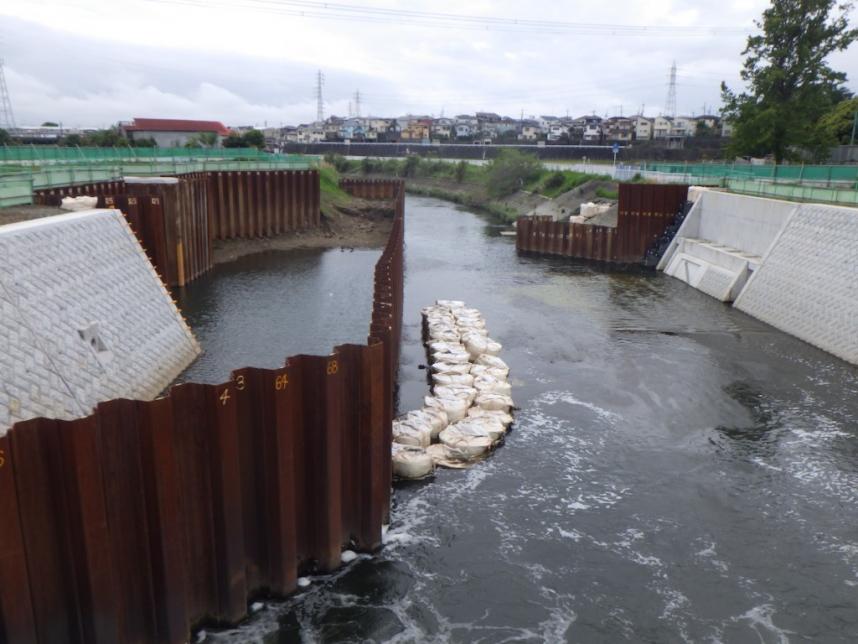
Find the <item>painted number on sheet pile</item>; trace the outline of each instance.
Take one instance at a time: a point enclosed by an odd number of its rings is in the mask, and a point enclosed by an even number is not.
[[[327,365],[327,375],[335,375],[338,371],[338,362],[335,360],[330,360]]]
[[[288,374],[283,374],[279,375],[275,378],[275,389],[278,391],[285,389],[288,384]]]
[[[220,393],[219,399],[224,407],[228,402],[230,398],[230,397],[228,389],[224,389],[221,394]]]

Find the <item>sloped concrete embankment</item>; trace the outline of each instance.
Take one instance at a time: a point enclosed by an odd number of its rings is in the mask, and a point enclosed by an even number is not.
[[[658,266],[661,270],[724,302],[733,302],[737,308],[769,324],[854,364],[858,364],[858,261],[858,209],[772,200],[707,190],[694,190],[695,204]]]

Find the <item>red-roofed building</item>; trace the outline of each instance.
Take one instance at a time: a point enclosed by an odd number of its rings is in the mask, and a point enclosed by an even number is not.
[[[131,124],[122,124],[122,129],[129,140],[144,140],[153,139],[158,147],[182,147],[192,138],[204,133],[212,133],[216,135],[216,146],[220,146],[222,139],[231,132],[219,121],[143,118],[135,117]]]

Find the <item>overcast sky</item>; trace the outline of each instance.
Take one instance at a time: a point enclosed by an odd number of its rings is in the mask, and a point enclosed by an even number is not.
[[[682,115],[717,110],[720,80],[737,86],[742,48],[768,0],[618,0],[582,1],[502,0],[400,2],[380,0],[327,4],[278,0],[4,0],[0,5],[0,48],[14,112],[19,126],[57,120],[68,126],[105,126],[135,117],[218,119],[229,125],[295,124],[315,120],[314,84],[318,68],[325,74],[325,114],[346,115],[355,90],[361,90],[361,114],[392,116],[410,113],[439,115],[492,111],[511,116],[532,115],[632,114],[644,107],[648,116],[664,111],[670,63],[677,61],[677,108]],[[833,57],[832,65],[849,73],[849,88],[858,92],[858,50]],[[407,14],[402,11],[456,14],[466,18]],[[390,10],[387,14],[361,12],[365,7]],[[650,26],[641,32],[631,26]]]

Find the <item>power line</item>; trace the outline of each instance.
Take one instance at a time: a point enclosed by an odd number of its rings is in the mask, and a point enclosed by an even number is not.
[[[613,23],[576,23],[578,22],[483,16],[348,5],[339,3],[319,2],[308,0],[240,0],[234,3],[221,0],[144,0],[153,3],[190,6],[207,9],[213,7],[254,10],[306,18],[338,19],[406,26],[429,26],[470,30],[491,31],[515,31],[519,32],[596,35],[677,36],[724,35],[745,35],[753,27],[640,25]]]

